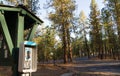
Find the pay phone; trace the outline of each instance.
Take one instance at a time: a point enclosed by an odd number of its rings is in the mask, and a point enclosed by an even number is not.
[[[36,43],[30,41],[26,41],[20,44],[19,54],[19,58],[18,71],[21,72],[25,73],[28,72],[35,72],[37,69],[37,47]]]

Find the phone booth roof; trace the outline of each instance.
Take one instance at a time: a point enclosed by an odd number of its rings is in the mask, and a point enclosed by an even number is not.
[[[38,23],[39,24],[43,23],[43,21],[35,15],[35,14],[28,10],[25,6],[21,5],[15,6],[1,5],[0,6],[0,11],[4,11],[5,15],[6,19],[7,17],[7,22],[10,26],[10,23],[12,26],[13,21],[11,24],[11,19],[15,20],[13,19],[18,17],[16,17],[17,13],[21,13],[21,14],[25,15],[25,21],[23,22],[25,22],[24,26],[25,24],[24,28],[27,29],[33,26],[30,24]]]
[[[37,25],[41,24],[40,25],[44,22],[39,18],[35,15],[35,14],[28,10],[25,6],[21,5],[16,6],[0,5],[0,35],[1,33],[6,41],[6,45],[7,43],[8,49],[9,49],[11,54],[12,54],[12,51],[14,47],[18,47],[19,48],[20,41],[21,42],[25,41],[24,40],[24,32],[26,29],[30,29],[31,31],[28,37],[28,40],[31,40],[35,31],[36,25]],[[35,25],[35,28],[34,27]]]

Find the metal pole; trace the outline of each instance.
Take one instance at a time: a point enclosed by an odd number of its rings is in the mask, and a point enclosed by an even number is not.
[[[25,74],[21,74],[21,76],[32,76],[32,73],[23,73]]]
[[[30,76],[32,76],[32,73],[30,73]]]

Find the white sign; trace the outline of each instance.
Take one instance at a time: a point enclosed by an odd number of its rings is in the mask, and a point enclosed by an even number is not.
[[[25,48],[25,55],[24,59],[25,57],[24,62],[24,68],[26,69],[30,69],[32,66],[32,48],[26,47]]]

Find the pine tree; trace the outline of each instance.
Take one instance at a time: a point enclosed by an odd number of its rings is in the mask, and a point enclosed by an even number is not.
[[[103,28],[104,26],[104,30],[105,34],[104,32],[104,37],[103,37],[105,41],[104,47],[105,51],[104,49],[105,54],[105,58],[107,55],[107,51],[112,58],[112,55],[115,59],[115,54],[114,56],[115,50],[117,44],[116,40],[117,41],[115,33],[114,29],[115,31],[112,19],[112,15],[109,11],[108,8],[104,7],[106,8],[103,8],[101,13],[102,17],[101,15],[102,20]]]
[[[82,27],[82,29],[80,31],[83,36],[84,39],[83,40],[84,46],[87,53],[88,59],[90,56],[90,52],[88,44],[88,41],[86,35],[87,37],[87,30],[86,29],[90,28],[86,25],[88,25],[87,19],[83,10],[82,12],[81,10],[80,15],[80,21],[79,22]]]
[[[32,7],[31,8],[32,12],[36,14],[40,12],[37,11],[40,9],[40,0],[32,0],[32,6],[31,4]]]
[[[91,2],[90,9],[91,7],[90,16],[90,23],[91,29],[90,33],[91,43],[92,51],[94,52],[98,52],[98,54],[99,52],[98,57],[102,58],[102,45],[101,32],[100,18],[100,13],[98,9],[97,11],[98,7],[97,9],[97,5],[95,1],[96,0],[91,0]]]
[[[118,55],[117,55],[120,60],[120,53],[119,55],[120,52],[119,53],[120,45],[120,9],[119,11],[120,7],[120,1],[118,0],[106,0],[105,3],[106,1],[106,5],[108,9],[112,16],[112,19],[114,20],[112,20],[114,24],[113,23],[114,27],[117,27],[116,31],[117,29],[116,33],[117,31],[117,37],[119,37],[115,40],[117,40],[116,50],[117,48],[117,53]]]
[[[61,38],[63,46],[64,54],[64,63],[67,63],[68,61],[68,57],[69,55],[71,62],[72,60],[72,53],[70,49],[70,35],[69,30],[70,32],[69,28],[71,23],[71,21],[73,17],[73,12],[75,9],[75,1],[73,0],[59,0],[61,1],[57,0],[51,0],[51,5],[54,9],[55,11],[50,13],[49,15],[49,19],[54,22],[54,24],[58,25],[54,27],[56,27],[57,30],[58,28],[61,34]]]

